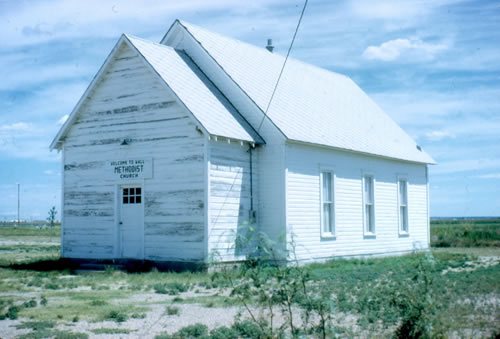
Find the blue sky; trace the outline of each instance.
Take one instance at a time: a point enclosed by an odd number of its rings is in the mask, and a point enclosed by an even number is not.
[[[418,1],[332,1],[310,0],[292,52],[292,57],[350,76],[440,164],[430,168],[431,216],[500,216],[500,1]],[[49,144],[121,34],[127,33],[158,42],[174,20],[178,18],[220,33],[263,47],[267,38],[273,38],[277,53],[285,54],[303,5],[302,1],[275,1],[271,0],[235,1],[224,0],[144,1],[72,1],[64,0],[42,1],[0,1],[0,139],[0,220],[14,219],[17,212],[17,182],[21,183],[21,218],[26,219],[45,219],[51,206],[60,207],[60,155],[48,149]]]

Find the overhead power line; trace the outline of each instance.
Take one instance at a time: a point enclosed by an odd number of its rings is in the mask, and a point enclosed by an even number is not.
[[[291,51],[298,31],[305,11],[309,0],[305,0],[305,2],[298,22],[294,33],[293,37],[283,64],[277,80],[275,85],[270,99],[268,103],[265,111],[261,121],[257,129],[258,134],[260,130],[264,121],[264,120],[267,116],[268,111],[274,97],[277,88],[279,83],[285,67]]]

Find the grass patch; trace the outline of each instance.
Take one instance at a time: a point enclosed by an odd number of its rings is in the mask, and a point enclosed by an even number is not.
[[[155,292],[160,294],[179,295],[180,293],[188,291],[190,286],[188,284],[180,282],[172,282],[168,283],[159,283],[155,284],[152,286]]]
[[[180,308],[175,306],[167,306],[166,311],[168,315],[179,315],[180,311]]]
[[[54,227],[50,227],[38,225],[37,226],[29,225],[16,226],[10,225],[0,225],[0,237],[34,237],[38,238],[43,237],[60,237],[61,233],[61,229],[60,225],[55,225]]]
[[[131,333],[131,330],[127,329],[117,328],[99,328],[95,329],[92,329],[91,332],[98,335],[101,334],[127,334]]]
[[[431,247],[500,247],[500,219],[486,219],[484,220],[435,220],[431,221]]]
[[[150,309],[146,306],[139,305],[135,302],[124,302],[130,295],[124,291],[93,291],[75,292],[68,291],[64,292],[48,292],[46,293],[50,301],[46,306],[33,308],[24,308],[19,311],[19,317],[24,317],[39,320],[56,320],[60,318],[70,321],[76,320],[78,321],[82,320],[93,321],[112,320],[119,322],[126,321],[133,313],[141,314]]]
[[[74,332],[63,330],[54,330],[42,329],[44,330],[39,330],[24,334],[17,337],[19,339],[43,339],[47,338],[62,339],[88,339],[88,335],[85,333]]]
[[[52,328],[57,324],[53,321],[27,321],[15,326],[18,329],[30,329],[38,331],[38,330],[42,330]]]

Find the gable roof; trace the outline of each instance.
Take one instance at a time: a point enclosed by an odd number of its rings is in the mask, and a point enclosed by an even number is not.
[[[56,136],[51,144],[50,149],[57,148],[73,123],[76,119],[81,106],[98,82],[107,64],[111,62],[123,42],[127,43],[134,50],[141,55],[146,64],[173,93],[185,108],[191,113],[193,118],[199,123],[200,127],[210,135],[223,137],[255,143],[263,143],[262,139],[237,111],[232,105],[184,52],[175,50],[170,47],[123,34],[120,39],[72,112],[69,117]]]
[[[268,111],[268,118],[285,136],[288,140],[331,147],[346,150],[421,163],[435,163],[433,159],[426,153],[365,93],[348,77],[289,58],[271,104]],[[217,63],[222,69],[264,113],[268,104],[284,61],[284,57],[252,45],[214,33],[183,21],[177,21]],[[162,42],[167,40],[167,34]]]

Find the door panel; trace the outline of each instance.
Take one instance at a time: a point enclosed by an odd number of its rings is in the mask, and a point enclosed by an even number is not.
[[[144,233],[143,226],[143,196],[142,187],[138,185],[133,186],[122,186],[120,189],[121,193],[120,196],[121,202],[119,226],[120,232],[120,241],[121,257],[124,258],[143,259],[143,237]]]

